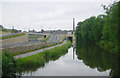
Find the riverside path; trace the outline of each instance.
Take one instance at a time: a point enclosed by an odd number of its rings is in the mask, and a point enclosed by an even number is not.
[[[53,46],[45,48],[38,50],[27,53],[21,54],[13,57],[16,59],[27,57],[33,55],[44,51],[47,50],[60,46],[64,45],[65,43],[66,45],[66,40],[64,40],[63,43]]]

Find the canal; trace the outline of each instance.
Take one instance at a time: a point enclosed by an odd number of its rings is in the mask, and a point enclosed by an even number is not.
[[[118,59],[115,54],[111,53],[108,52],[100,48],[95,45],[84,45],[76,47],[76,49],[72,47],[71,47],[68,49],[68,53],[60,57],[59,59],[52,61],[47,62],[44,66],[38,68],[33,71],[34,70],[22,72],[21,76],[111,76],[117,74],[117,61],[118,63],[117,59]]]

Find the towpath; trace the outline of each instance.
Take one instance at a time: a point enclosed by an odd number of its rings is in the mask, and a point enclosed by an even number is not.
[[[63,43],[53,46],[45,48],[38,50],[27,53],[21,54],[13,57],[16,59],[27,57],[33,55],[44,51],[47,50],[60,46],[64,45],[65,43],[66,45],[66,41],[67,40],[63,41]]]

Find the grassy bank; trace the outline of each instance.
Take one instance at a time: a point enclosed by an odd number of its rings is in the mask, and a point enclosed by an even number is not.
[[[61,56],[67,53],[68,52],[68,48],[72,45],[70,41],[67,40],[67,43],[61,46],[48,50],[45,51],[34,55],[23,58],[17,59],[16,61],[18,69],[19,70],[29,70],[33,68],[37,68],[41,66],[45,66],[43,65],[50,60],[56,60],[57,59]]]
[[[2,51],[7,51],[12,52],[10,53],[14,55],[14,56],[22,54],[27,53],[41,49],[47,48],[48,47],[55,46],[57,44],[53,42],[52,43],[50,42],[46,42],[48,43],[43,43],[38,45],[34,45],[26,47],[20,47],[14,48],[15,50],[5,49]],[[58,44],[57,45],[62,43],[63,41],[62,42],[58,42]],[[39,48],[34,48],[36,46]],[[27,50],[26,51],[26,49],[27,49]],[[12,48],[12,49],[13,49],[13,48]]]
[[[20,33],[20,34],[9,36],[4,37],[0,38],[1,39],[5,39],[15,37],[21,36],[26,34],[24,33]]]
[[[32,50],[29,49],[28,51],[16,52],[10,53],[14,55],[14,56],[27,53],[38,50],[43,49],[49,47],[57,45],[55,43],[50,45],[42,44],[44,45],[39,47],[41,48],[30,49]],[[31,45],[30,48],[32,47]],[[22,49],[21,47],[20,49]],[[23,50],[25,50],[24,48]]]

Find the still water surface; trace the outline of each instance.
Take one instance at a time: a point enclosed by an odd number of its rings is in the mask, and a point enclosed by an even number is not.
[[[79,51],[76,53],[77,52],[73,50],[73,47],[71,47],[70,49],[69,47],[68,53],[65,55],[60,57],[58,60],[54,61],[49,61],[48,64],[47,62],[43,68],[38,68],[36,71],[26,72],[23,73],[23,76],[109,76],[109,74],[111,70],[110,68],[107,69],[102,71],[98,71],[98,68],[100,67],[92,67],[88,65],[84,62],[87,62],[83,60],[85,59],[82,60],[81,58],[83,58],[82,56],[84,55],[81,55],[81,57],[79,52],[82,51],[80,48],[76,51]],[[93,61],[96,61],[93,59],[91,62],[91,60],[91,58],[89,62],[93,63],[95,62],[92,62]],[[85,57],[87,57],[86,55]],[[78,59],[79,57],[80,59]],[[99,60],[98,61],[99,63]]]

